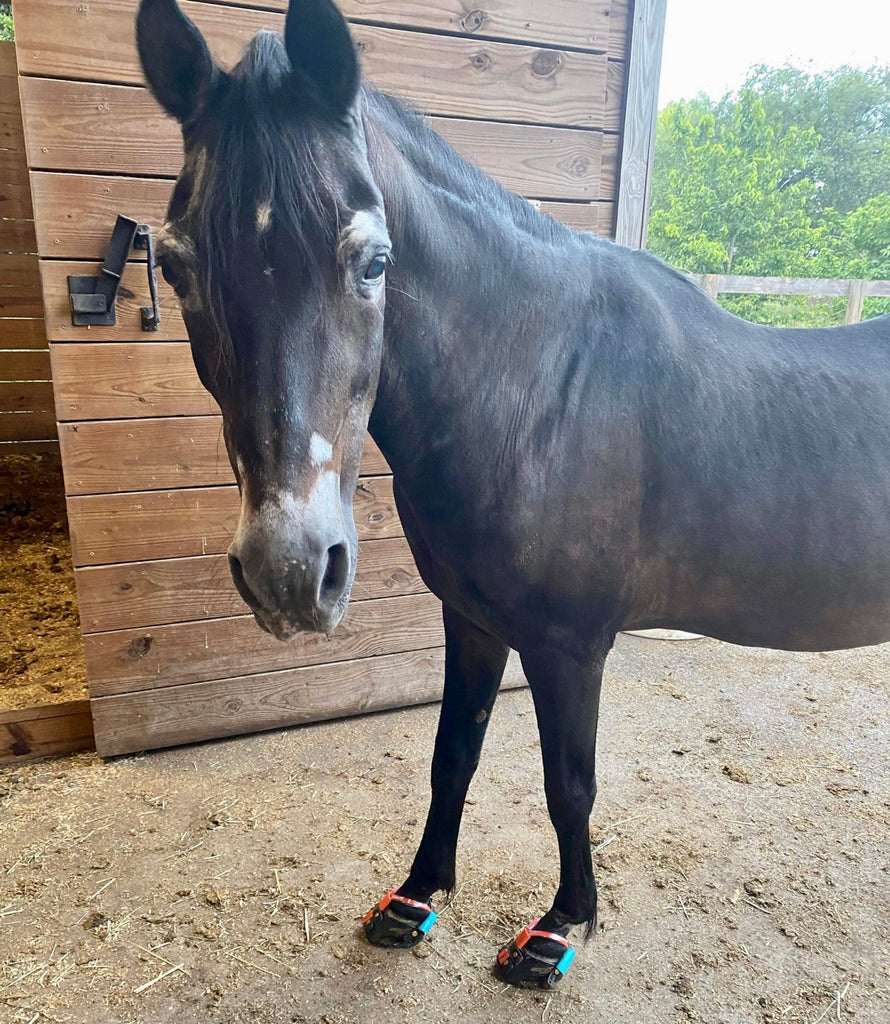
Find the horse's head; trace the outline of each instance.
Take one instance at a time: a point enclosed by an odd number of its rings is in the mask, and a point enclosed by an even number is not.
[[[156,247],[163,274],[179,296],[198,374],[221,406],[227,450],[240,488],[242,513],[228,556],[235,584],[263,627],[283,639],[299,629],[331,631],[343,617],[354,575],[357,543],[351,504],[379,372],[383,331],[384,275],[390,248],[381,196],[368,165],[361,120],[356,111],[361,73],[346,23],[331,0],[291,0],[283,36],[263,31],[249,44],[239,64],[228,74],[215,64],[199,31],[171,0],[142,0],[137,21],[138,48],[146,79],[157,101],[182,124],[185,158]]]

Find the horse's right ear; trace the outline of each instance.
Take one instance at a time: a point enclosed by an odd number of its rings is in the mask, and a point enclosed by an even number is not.
[[[167,112],[182,122],[197,115],[206,103],[222,72],[215,64],[201,34],[194,24],[183,14],[175,0],[141,0],[136,22],[136,39],[141,65],[151,92]]]

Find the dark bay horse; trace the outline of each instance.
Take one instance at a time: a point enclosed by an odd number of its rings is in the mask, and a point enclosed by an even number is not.
[[[423,579],[443,603],[446,649],[445,690],[432,768],[432,803],[409,879],[368,914],[365,932],[380,945],[412,945],[432,925],[431,896],[455,885],[455,850],[463,806],[510,647],[518,651],[533,695],[542,746],[547,802],[559,846],[560,884],[551,908],[498,954],[500,970],[514,984],[552,984],[566,972],[570,929],[595,920],[596,898],[587,825],[595,794],[595,745],[602,667],[619,629],[674,626],[743,644],[798,650],[845,648],[890,640],[890,316],[837,329],[782,330],[753,325],[724,312],[685,278],[649,255],[577,233],[540,214],[463,160],[412,111],[364,84],[345,21],[330,0],[292,0],[283,35],[262,31],[230,73],[216,67],[199,32],[171,0],[142,0],[138,18],[138,49],[151,92],[182,125],[186,155],[159,244],[164,276],[179,294],[198,372],[222,409],[226,444],[240,486],[242,515],[229,555],[234,581],[261,626],[284,640],[300,629],[331,631],[345,614],[358,549],[351,505],[367,426],[392,467],[399,514]]]

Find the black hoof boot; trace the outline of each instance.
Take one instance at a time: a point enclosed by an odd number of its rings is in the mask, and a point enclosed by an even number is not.
[[[537,987],[552,988],[563,978],[574,958],[575,954],[567,939],[557,933],[535,930],[536,922],[525,928],[506,946],[501,949],[497,957],[497,971],[501,978],[511,984],[521,987]]]
[[[393,890],[363,917],[365,935],[369,942],[378,946],[394,948],[410,948],[419,944],[435,923],[437,916],[429,905],[400,896]]]

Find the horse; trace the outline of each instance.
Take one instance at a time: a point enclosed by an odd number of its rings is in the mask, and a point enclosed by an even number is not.
[[[408,877],[369,911],[363,927],[370,942],[404,949],[422,940],[435,920],[431,897],[455,887],[455,852],[463,808],[510,649],[517,650],[532,695],[540,738],[548,812],[558,840],[559,882],[551,907],[498,952],[495,969],[516,985],[554,985],[569,969],[572,928],[595,926],[596,895],[588,830],[594,800],[597,722],[603,666],[619,630],[674,627],[735,643],[801,651],[849,648],[890,640],[890,316],[831,329],[778,329],[745,322],[723,310],[684,276],[652,256],[560,225],[459,157],[413,110],[364,82],[347,24],[332,0],[290,0],[283,33],[259,32],[230,72],[216,65],[201,34],[172,0],[142,0],[137,17],[137,46],[149,90],[183,130],[184,160],[156,246],[163,275],[179,297],[197,372],[221,408],[225,442],[240,491],[240,519],[227,555],[235,585],[262,628],[283,641],[299,630],[333,631],[346,611],[358,551],[352,503],[367,428],[392,468],[395,503],[420,575],[442,604],[445,641],[444,691],[432,762],[430,811]]]

